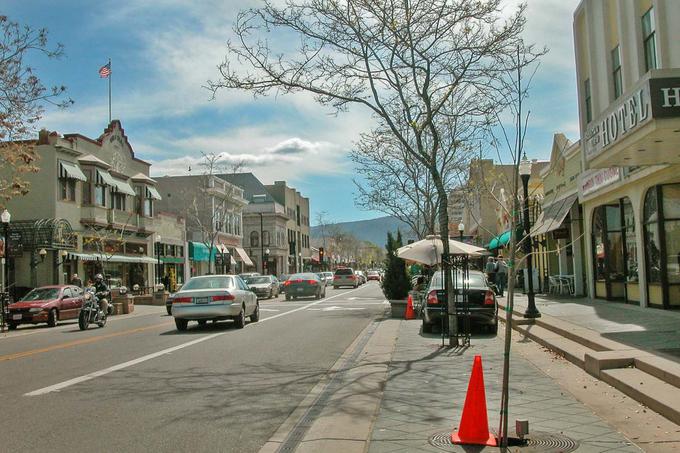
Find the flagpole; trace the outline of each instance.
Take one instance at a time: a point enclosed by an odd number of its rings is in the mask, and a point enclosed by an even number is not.
[[[111,83],[112,73],[111,64],[111,60],[109,57],[108,63],[110,74],[109,72],[108,83],[108,91],[109,111],[109,120],[108,124],[110,124],[112,120],[111,105]]]

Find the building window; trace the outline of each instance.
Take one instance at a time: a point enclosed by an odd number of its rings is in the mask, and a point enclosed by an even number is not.
[[[106,207],[106,186],[104,185],[95,185],[95,204],[98,206]]]
[[[656,43],[654,13],[653,8],[650,8],[642,17],[642,27],[643,43],[645,58],[645,72],[657,68]]]
[[[622,73],[620,53],[620,47],[618,44],[611,52],[612,68],[612,72],[614,91],[614,98],[616,99],[620,97],[622,93],[623,89],[622,84]]]
[[[258,247],[259,245],[259,235],[257,231],[252,231],[250,234],[250,246],[253,247]]]
[[[60,192],[60,199],[63,200],[76,202],[76,180],[71,178],[59,178]]]
[[[590,84],[590,80],[588,79],[584,81],[584,92],[585,104],[586,122],[589,123],[592,121],[592,101]]]
[[[263,245],[265,246],[269,246],[270,244],[270,236],[269,231],[263,231],[262,236]]]
[[[645,197],[644,209],[645,231],[645,258],[649,284],[649,301],[651,305],[661,305],[665,308],[679,305],[680,287],[680,184],[670,184],[650,188]]]
[[[85,174],[87,181],[82,183],[82,205],[92,205],[92,170],[88,169],[83,169],[83,173]]]
[[[144,216],[148,217],[152,217],[153,215],[153,200],[150,198],[144,198]]]
[[[114,192],[111,197],[112,201],[112,208],[118,210],[125,211],[126,209],[126,195],[122,193],[116,192]]]

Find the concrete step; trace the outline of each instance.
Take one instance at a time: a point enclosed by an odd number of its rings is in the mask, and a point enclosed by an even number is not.
[[[634,363],[635,367],[675,387],[680,388],[680,363],[666,358],[653,355],[651,353],[645,356],[635,357]]]
[[[533,325],[516,325],[515,329],[527,337],[547,348],[564,356],[566,359],[582,368],[585,366],[585,355],[593,350],[588,348],[583,345],[534,323]]]
[[[639,369],[633,368],[620,368],[600,371],[600,376],[602,380],[675,423],[680,425],[680,389]]]

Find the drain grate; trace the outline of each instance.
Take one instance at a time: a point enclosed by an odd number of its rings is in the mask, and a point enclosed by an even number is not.
[[[578,442],[566,436],[544,432],[536,431],[525,437],[527,441],[525,445],[508,447],[508,450],[512,452],[531,453],[566,453],[574,451],[579,447]],[[429,443],[433,446],[444,451],[453,452],[466,452],[466,447],[453,444],[450,438],[452,432],[448,431],[447,432],[437,433],[430,437]],[[493,447],[485,447],[490,450]]]

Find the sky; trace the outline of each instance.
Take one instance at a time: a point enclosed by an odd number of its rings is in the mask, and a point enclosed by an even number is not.
[[[151,171],[154,176],[194,173],[200,168],[201,152],[225,153],[242,162],[266,185],[283,179],[310,199],[312,225],[318,212],[327,211],[330,221],[350,221],[380,217],[383,213],[360,210],[354,206],[354,169],[347,155],[360,135],[371,123],[370,113],[358,107],[337,115],[317,104],[310,95],[300,94],[253,99],[249,93],[222,90],[214,100],[204,87],[207,80],[218,78],[217,65],[225,58],[227,41],[232,35],[231,26],[238,10],[259,5],[257,0],[99,0],[4,0],[0,13],[21,24],[48,29],[50,42],[64,44],[65,55],[57,60],[31,59],[30,63],[47,86],[65,85],[74,104],[66,110],[47,109],[39,126],[62,133],[79,133],[96,139],[108,124],[108,87],[106,79],[99,78],[97,70],[111,58],[112,64],[112,107],[114,119],[120,119],[137,157],[152,163]],[[578,125],[572,19],[578,0],[528,0],[526,42],[549,48],[533,78],[527,107],[531,111],[525,146],[529,158],[549,159],[553,133],[562,132],[573,141],[578,139]],[[519,0],[506,0],[508,14]]]

